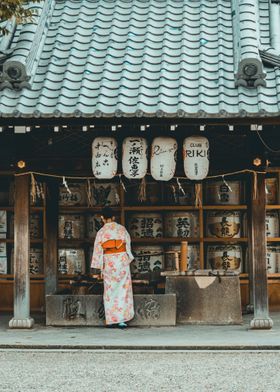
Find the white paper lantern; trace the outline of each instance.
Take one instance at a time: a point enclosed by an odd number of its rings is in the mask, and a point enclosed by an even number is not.
[[[194,180],[201,180],[207,177],[209,169],[209,142],[207,138],[199,136],[193,136],[185,139],[183,145],[183,150],[184,168],[185,174],[189,179]]]
[[[117,143],[115,139],[110,137],[98,137],[93,140],[92,146],[92,168],[94,176],[99,179],[112,179],[116,175],[117,171]]]
[[[168,181],[173,178],[175,173],[177,156],[177,152],[178,146],[177,142],[174,138],[166,137],[158,137],[153,140],[151,151],[151,173],[152,177],[156,180],[163,181]]]
[[[148,162],[147,157],[147,142],[145,138],[139,137],[128,137],[123,141],[122,162],[123,174],[130,179],[141,179],[146,175]]]

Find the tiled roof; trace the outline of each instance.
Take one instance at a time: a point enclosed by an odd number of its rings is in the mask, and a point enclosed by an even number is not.
[[[30,80],[26,79],[22,85],[10,84],[10,88],[6,87],[4,77],[0,94],[0,117],[126,117],[130,116],[203,117],[272,116],[280,114],[280,69],[263,66],[258,53],[258,44],[264,50],[270,46],[268,0],[259,0],[259,22],[254,13],[248,11],[257,0],[149,0],[110,1],[106,0],[68,0],[62,1],[46,0],[47,16],[42,20],[45,11],[38,15],[38,22],[17,28],[11,46],[12,50],[4,61],[12,60],[19,48],[25,63],[33,41],[39,35],[40,41],[33,50],[28,69]],[[242,86],[237,80],[238,68],[235,43],[240,42],[239,61],[252,56],[258,65],[260,78],[249,87]],[[235,4],[239,2],[248,19],[247,30],[237,35],[237,41],[233,39],[237,22],[233,22],[236,13]],[[38,30],[34,36],[34,24]],[[244,23],[241,17],[238,23]]]

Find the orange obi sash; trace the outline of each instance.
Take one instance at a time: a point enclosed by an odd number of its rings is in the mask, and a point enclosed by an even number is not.
[[[121,240],[109,240],[101,244],[102,248],[103,248],[104,254],[113,254],[117,253],[126,252],[126,243]]]

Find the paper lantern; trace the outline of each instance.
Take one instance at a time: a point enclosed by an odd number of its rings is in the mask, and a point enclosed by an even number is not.
[[[173,178],[175,173],[177,156],[177,152],[178,146],[177,142],[174,138],[166,137],[158,137],[153,140],[151,151],[151,173],[152,177],[156,180],[164,181],[168,181]]]
[[[123,173],[127,178],[132,179],[141,179],[146,175],[148,162],[147,157],[147,142],[145,138],[139,137],[126,137],[123,142],[123,147],[122,163]]]
[[[116,175],[117,171],[117,143],[115,139],[110,137],[98,137],[93,140],[92,146],[92,168],[94,176],[99,179],[112,179]]]
[[[189,179],[194,180],[201,180],[207,177],[209,169],[209,142],[207,138],[199,136],[193,136],[185,139],[183,145],[183,152],[184,168],[185,174]]]

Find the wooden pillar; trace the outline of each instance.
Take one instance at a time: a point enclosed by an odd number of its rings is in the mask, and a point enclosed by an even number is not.
[[[249,302],[246,307],[247,313],[253,313],[254,311],[254,300],[253,267],[253,262],[252,264],[253,256],[252,258],[253,250],[253,242],[252,219],[252,212],[253,214],[252,207],[252,195],[254,184],[253,177],[252,177],[248,180],[248,184],[250,188],[250,190],[249,195],[245,195],[247,196],[247,220],[248,230],[247,234],[248,240],[248,267],[249,289]]]
[[[45,281],[45,295],[53,294],[57,291],[58,283],[58,270],[57,266],[58,258],[58,196],[58,182],[55,180],[49,180],[47,184],[46,198],[45,219],[45,237],[46,243],[44,263]]]
[[[269,316],[267,288],[267,272],[266,249],[265,209],[266,198],[265,195],[265,173],[256,173],[253,181],[253,185],[251,188],[251,211],[250,218],[248,221],[248,230],[251,231],[250,236],[252,242],[250,248],[250,252],[249,259],[251,263],[253,282],[253,295],[254,317],[251,321],[250,326],[251,329],[271,329],[273,325],[273,322]]]
[[[15,219],[14,224],[14,317],[10,320],[9,325],[10,328],[33,328],[34,321],[30,316],[30,291],[29,268],[30,250],[29,227],[29,199],[30,195],[29,190],[29,175],[15,177],[15,204],[14,215]]]

